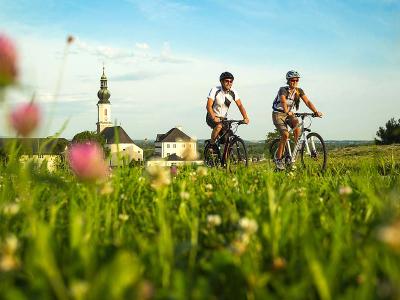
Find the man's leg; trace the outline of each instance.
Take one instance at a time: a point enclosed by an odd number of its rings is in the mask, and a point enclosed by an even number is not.
[[[287,131],[282,131],[281,133],[281,137],[277,151],[277,159],[282,159],[283,151],[286,143],[289,137],[289,132]]]
[[[213,130],[211,134],[211,143],[214,144],[222,128],[222,124],[220,123],[218,123],[213,129]]]

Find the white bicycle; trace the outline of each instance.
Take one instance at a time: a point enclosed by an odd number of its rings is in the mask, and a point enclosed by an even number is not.
[[[312,132],[309,128],[311,125],[311,118],[316,116],[312,113],[295,113],[295,116],[301,118],[301,122],[296,126],[301,128],[301,133],[297,142],[292,149],[290,139],[288,139],[283,152],[282,159],[286,166],[293,166],[297,159],[298,153],[300,152],[301,161],[304,168],[311,171],[318,172],[323,172],[326,170],[327,160],[327,150],[323,139],[317,132]],[[270,153],[274,163],[277,158],[277,152],[280,139],[278,138],[272,141],[270,147]],[[310,119],[310,124],[306,127],[304,121],[306,117]],[[293,133],[293,129],[289,131]]]

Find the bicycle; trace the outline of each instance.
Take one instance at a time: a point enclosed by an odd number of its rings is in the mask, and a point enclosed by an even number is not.
[[[244,142],[236,133],[238,129],[239,125],[244,124],[243,120],[222,120],[223,128],[215,143],[211,145],[210,140],[205,140],[204,157],[204,162],[206,166],[211,167],[217,167],[222,166],[228,169],[232,169],[236,167],[248,167],[248,161],[247,150]],[[224,148],[221,154],[221,145],[224,144]]]
[[[300,152],[301,160],[303,167],[311,171],[323,172],[326,170],[327,160],[327,152],[324,140],[317,132],[311,132],[310,125],[306,128],[304,124],[304,119],[307,117],[317,117],[312,113],[295,113],[295,116],[301,118],[301,122],[296,126],[301,128],[301,132],[298,140],[292,151],[289,139],[287,141],[283,153],[282,158],[286,166],[294,166],[299,150]],[[270,151],[274,164],[277,159],[277,154],[280,138],[276,138],[271,142]],[[292,128],[289,132],[293,132]]]

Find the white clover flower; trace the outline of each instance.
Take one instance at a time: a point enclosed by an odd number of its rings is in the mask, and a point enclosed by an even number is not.
[[[180,198],[184,200],[188,200],[190,198],[190,194],[188,192],[184,191],[183,191],[181,192],[180,193]]]
[[[205,167],[199,167],[197,170],[197,174],[200,176],[207,176],[208,172],[207,168]]]
[[[206,190],[212,190],[213,188],[212,184],[206,184],[205,187]]]
[[[166,168],[164,168],[160,166],[154,165],[156,166],[151,166],[147,168],[147,172],[149,175],[151,182],[151,184],[152,188],[156,189],[156,190],[164,187],[170,184],[171,183],[171,179],[170,170]]]
[[[103,195],[109,195],[113,193],[114,189],[111,182],[106,182],[102,187],[100,191],[100,194]]]
[[[387,244],[394,249],[400,251],[400,220],[399,220],[394,223],[390,225],[381,228],[378,232],[378,238],[383,242]]]
[[[222,222],[221,218],[220,216],[216,214],[211,214],[213,215],[208,215],[207,218],[207,224],[211,227],[219,226]]]
[[[245,232],[249,234],[253,234],[254,233],[258,230],[258,226],[257,222],[253,219],[251,219],[244,217],[239,220],[239,225],[241,229]]]
[[[15,203],[11,203],[6,205],[3,207],[3,213],[6,215],[16,215],[19,211],[20,207],[19,204]]]
[[[126,221],[129,219],[129,215],[125,214],[119,214],[119,216],[118,216],[120,220],[125,222]]]
[[[351,187],[349,186],[341,186],[339,189],[339,194],[342,196],[344,196],[352,194],[352,192],[353,192]]]
[[[6,238],[4,247],[3,251],[12,254],[14,254],[18,248],[18,244],[19,244],[17,237],[15,235],[11,235]]]
[[[238,181],[236,177],[233,177],[232,180],[234,187],[238,187]]]

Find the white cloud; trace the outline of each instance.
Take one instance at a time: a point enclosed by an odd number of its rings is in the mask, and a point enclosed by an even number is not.
[[[190,58],[183,57],[173,54],[169,43],[165,42],[160,52],[161,53],[153,53],[150,46],[146,43],[136,43],[134,48],[123,48],[107,45],[101,45],[94,43],[89,43],[80,39],[76,39],[75,47],[72,51],[73,54],[78,54],[85,53],[96,56],[103,59],[111,59],[115,60],[120,59],[128,59],[132,62],[155,61],[153,62],[178,64],[182,63],[191,62]]]
[[[147,43],[137,43],[135,44],[136,48],[143,50],[147,50],[151,48],[150,47]]]

